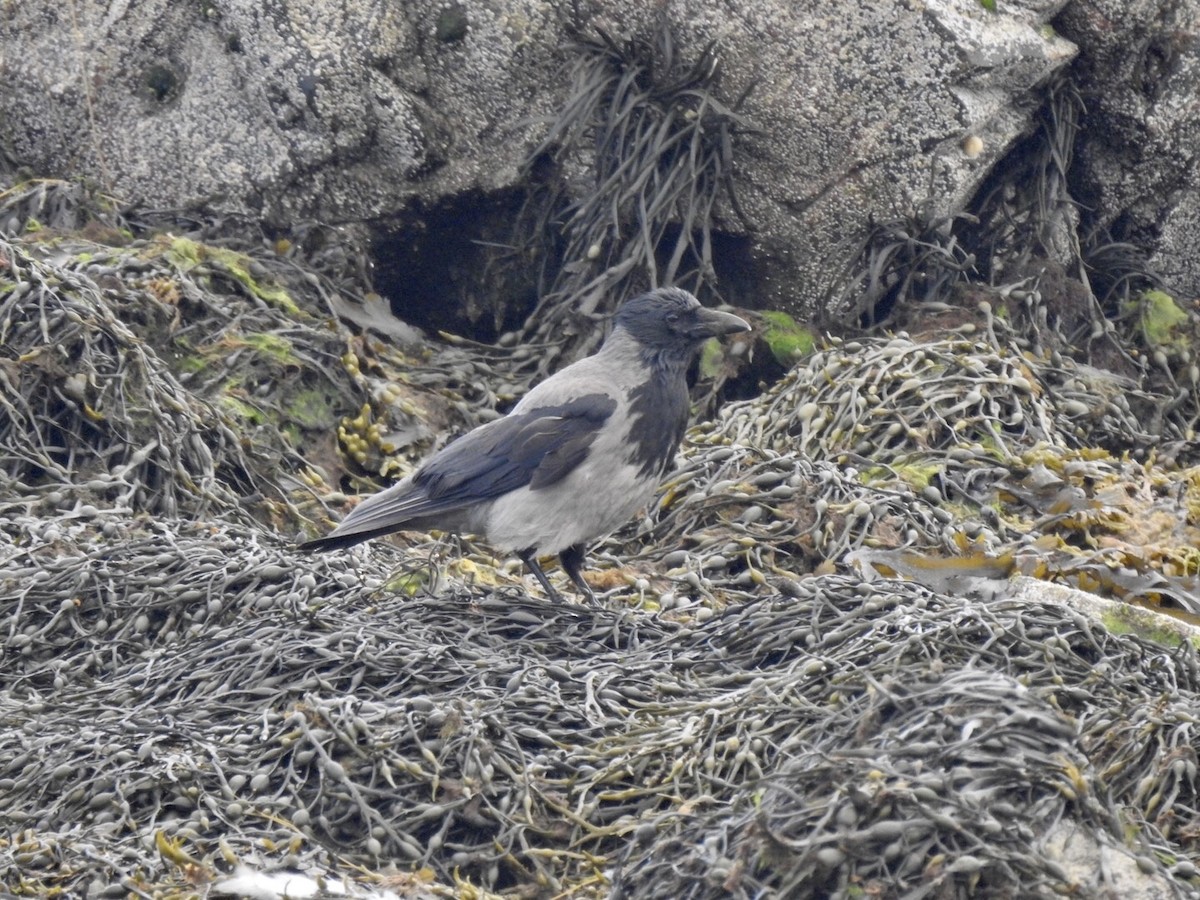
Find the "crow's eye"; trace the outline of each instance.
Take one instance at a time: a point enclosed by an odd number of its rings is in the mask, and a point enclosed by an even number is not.
[[[666,319],[666,323],[673,325],[678,322],[680,317],[678,313],[673,312],[667,314]]]

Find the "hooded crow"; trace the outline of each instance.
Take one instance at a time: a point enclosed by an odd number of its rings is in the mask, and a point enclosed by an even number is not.
[[[596,353],[569,366],[538,384],[504,417],[482,425],[447,445],[402,481],[360,503],[331,534],[302,544],[300,549],[336,549],[400,530],[439,530],[480,535],[499,551],[515,551],[553,600],[559,598],[537,560],[556,553],[567,576],[589,600],[595,597],[582,575],[587,542],[615,531],[645,505],[672,465],[687,425],[689,404],[686,370],[697,351],[709,337],[750,330],[750,326],[738,316],[705,308],[686,290],[667,286],[626,301],[615,317],[613,331]]]

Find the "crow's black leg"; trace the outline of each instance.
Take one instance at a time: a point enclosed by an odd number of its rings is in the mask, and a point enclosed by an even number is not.
[[[547,593],[551,600],[561,602],[561,597],[553,587],[538,562],[534,549],[532,548],[522,551],[518,551],[518,555],[526,566],[534,575]]]
[[[590,586],[582,576],[582,569],[586,561],[584,544],[580,543],[567,548],[559,554],[559,560],[564,570],[574,584],[589,602],[595,602],[596,598]]]

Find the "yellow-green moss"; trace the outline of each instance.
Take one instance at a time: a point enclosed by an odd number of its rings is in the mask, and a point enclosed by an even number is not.
[[[942,465],[936,462],[893,464],[892,469],[900,478],[917,492],[923,491],[942,470]]]
[[[213,247],[185,238],[171,236],[168,245],[168,256],[174,264],[185,270],[190,269],[205,261],[220,267],[249,290],[253,295],[292,314],[299,314],[300,310],[285,289],[279,285],[261,282],[250,275],[250,257],[225,248]]]
[[[336,418],[328,396],[320,391],[313,389],[302,389],[290,397],[285,412],[290,419],[304,428],[312,430],[329,429],[333,427]]]
[[[1136,302],[1141,328],[1147,342],[1154,347],[1180,345],[1186,343],[1186,337],[1177,330],[1188,321],[1188,314],[1179,306],[1171,295],[1159,290],[1147,290]]]
[[[720,342],[715,338],[710,338],[702,347],[699,362],[699,374],[702,379],[709,380],[714,379],[720,374],[724,358],[724,351]]]
[[[428,569],[423,568],[397,572],[385,583],[385,590],[411,597],[429,586],[431,579],[431,574]]]
[[[1180,629],[1174,628],[1159,615],[1128,604],[1115,604],[1102,617],[1102,623],[1112,634],[1134,634],[1142,638],[1169,648],[1179,647],[1184,640],[1184,636]],[[1200,638],[1191,637],[1192,643],[1200,648]]]
[[[234,395],[227,390],[219,395],[216,399],[217,404],[233,417],[255,425],[263,425],[267,424],[267,418],[260,409],[248,402]]]
[[[267,333],[259,334],[241,333],[238,338],[258,352],[271,358],[284,365],[298,364],[294,351],[294,345],[289,339],[278,335]]]
[[[789,368],[800,358],[812,352],[815,346],[815,339],[812,332],[800,325],[788,314],[777,311],[765,311],[760,314],[765,326],[761,335],[777,361]]]
[[[168,259],[175,265],[184,269],[189,269],[198,264],[204,257],[202,245],[190,239],[178,237],[170,237],[167,251]]]
[[[179,358],[177,364],[177,370],[181,373],[194,375],[206,370],[210,370],[212,366],[211,361],[207,356],[194,354],[185,356]]]

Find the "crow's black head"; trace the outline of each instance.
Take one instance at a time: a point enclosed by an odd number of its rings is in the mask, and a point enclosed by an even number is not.
[[[626,302],[618,312],[615,321],[617,328],[622,328],[647,349],[658,352],[665,351],[671,354],[689,355],[710,337],[750,330],[750,326],[742,319],[731,314],[704,308],[692,294],[680,288],[666,287],[654,290]]]

